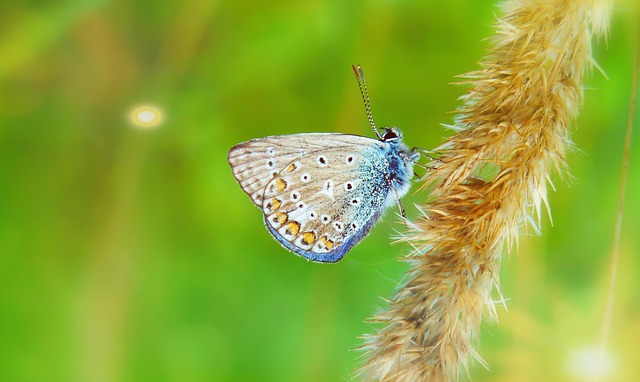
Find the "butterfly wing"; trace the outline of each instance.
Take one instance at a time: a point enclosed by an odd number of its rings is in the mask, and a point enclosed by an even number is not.
[[[312,133],[308,134],[301,134],[274,136],[250,140],[239,144],[231,148],[228,153],[228,160],[234,176],[241,187],[250,197],[253,203],[262,209],[263,192],[266,185],[271,180],[281,171],[285,169],[285,165],[291,164],[295,159],[305,156],[331,149],[340,150],[346,149],[355,150],[363,146],[367,146],[379,141],[364,137],[351,135],[327,133]]]
[[[293,135],[275,136],[252,140],[238,144],[230,149],[228,153],[228,160],[234,176],[241,187],[249,196],[254,204],[261,208],[263,203],[263,192],[266,185],[273,178],[283,169],[284,165],[301,156],[308,150],[308,145],[312,143],[304,139],[305,134]]]
[[[250,141],[232,148],[229,156],[236,178],[243,189],[263,211],[265,223],[270,233],[286,248],[313,261],[326,262],[337,262],[368,233],[379,217],[390,191],[390,186],[385,176],[388,172],[387,143],[368,138],[341,134],[301,134],[297,135],[272,137]]]

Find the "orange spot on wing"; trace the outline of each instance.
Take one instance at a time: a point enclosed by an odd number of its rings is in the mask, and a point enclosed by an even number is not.
[[[296,170],[297,168],[297,166],[293,163],[292,163],[286,168],[286,172],[290,173]]]
[[[322,236],[319,240],[324,246],[327,250],[330,250],[334,248],[334,243],[333,241],[328,239],[327,236]]]
[[[334,242],[330,240],[327,240],[325,244],[326,248],[329,250],[333,249],[334,245]]]
[[[302,234],[302,236],[301,241],[303,245],[309,245],[313,244],[316,240],[316,236],[314,232],[306,232]]]
[[[280,207],[281,205],[281,201],[276,198],[273,198],[271,201],[273,211],[277,211]]]
[[[280,224],[284,224],[288,219],[288,215],[286,213],[282,212],[278,212],[276,215],[276,217],[278,221]]]
[[[277,191],[280,192],[284,191],[287,187],[287,183],[284,179],[280,178],[279,178],[275,180],[275,183]]]
[[[288,234],[293,236],[297,236],[300,230],[300,225],[299,223],[295,221],[291,221],[286,225],[286,229]]]

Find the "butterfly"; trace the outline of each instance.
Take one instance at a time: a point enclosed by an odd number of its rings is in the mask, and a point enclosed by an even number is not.
[[[403,143],[400,129],[385,127],[381,135],[373,121],[363,68],[352,66],[358,83],[369,122],[378,139],[353,135],[329,133],[310,133],[274,136],[250,140],[232,147],[228,153],[228,160],[235,178],[243,190],[262,211],[265,225],[269,232],[283,247],[311,261],[332,263],[340,260],[365,237],[386,209],[395,204],[409,191],[413,174],[413,166],[420,157],[418,149],[410,149]]]

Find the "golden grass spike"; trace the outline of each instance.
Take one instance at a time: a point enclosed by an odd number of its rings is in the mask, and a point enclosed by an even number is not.
[[[442,156],[425,178],[430,194],[421,208],[424,212],[404,238],[415,249],[411,256],[412,268],[408,280],[383,312],[371,319],[383,325],[378,333],[366,336],[365,361],[357,373],[365,381],[457,381],[461,373],[467,373],[471,359],[482,362],[474,347],[477,340],[482,316],[487,313],[490,320],[496,320],[495,303],[491,295],[494,287],[499,297],[499,279],[500,263],[504,250],[510,251],[517,244],[519,230],[532,213],[538,214],[542,204],[546,204],[547,182],[550,172],[565,168],[565,153],[571,147],[568,126],[575,117],[582,100],[582,80],[586,67],[592,63],[590,45],[594,33],[604,33],[607,28],[602,15],[610,12],[610,2],[567,0],[512,1],[502,4],[504,14],[496,23],[496,34],[481,69],[464,77],[469,89],[455,119],[456,133],[440,149]],[[481,179],[485,166],[494,169],[490,178]]]

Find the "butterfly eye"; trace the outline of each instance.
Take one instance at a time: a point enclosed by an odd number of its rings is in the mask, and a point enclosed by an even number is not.
[[[295,201],[300,199],[300,193],[297,191],[293,191],[291,194],[291,200]]]
[[[355,231],[357,228],[357,224],[356,223],[352,223],[351,225],[351,229],[352,227]]]
[[[398,135],[394,130],[390,129],[385,129],[385,132],[382,138],[382,140],[386,142],[393,141],[398,139]]]
[[[315,211],[311,211],[309,214],[309,218],[311,219],[315,219],[317,217],[317,213],[316,215]]]
[[[271,159],[270,159],[266,161],[266,164],[269,169],[273,169],[276,165],[276,163]]]
[[[360,204],[358,203],[361,202],[357,199],[353,199],[352,201],[351,199],[351,204],[354,205]]]
[[[327,215],[322,215],[321,220],[323,224],[326,224],[330,222],[331,220],[331,218]]]
[[[324,156],[319,156],[317,162],[318,160],[318,164],[323,167],[327,165],[328,161],[326,157]]]
[[[346,158],[346,163],[348,164],[352,164],[354,160],[353,156],[349,156],[347,157]]]
[[[349,191],[353,189],[353,184],[350,182],[346,182],[344,185],[344,189],[347,191]]]
[[[300,178],[302,182],[306,182],[310,181],[311,178],[309,174],[307,173],[303,173]]]
[[[344,228],[344,224],[341,222],[337,221],[333,223],[333,227],[338,231],[342,231]]]
[[[266,152],[268,156],[274,156],[276,153],[276,149],[273,147],[269,147]]]

